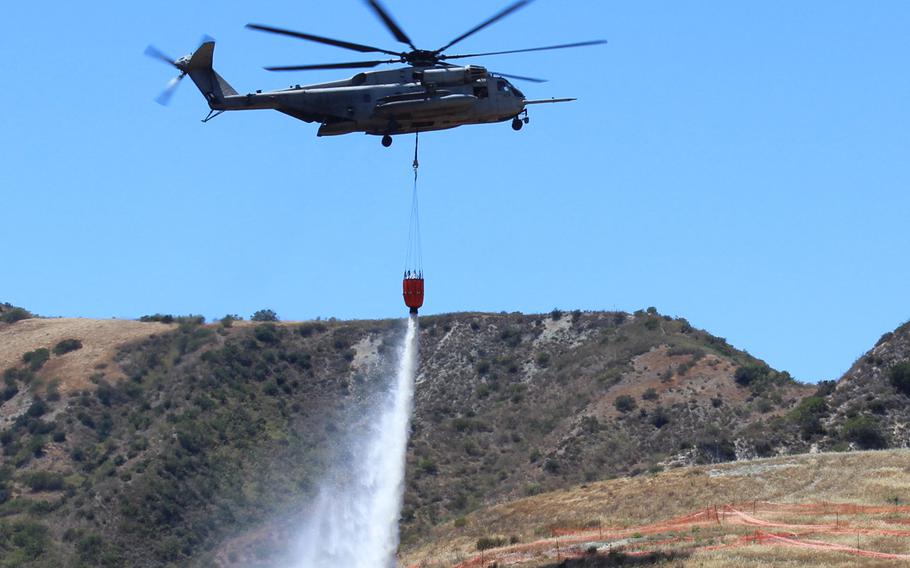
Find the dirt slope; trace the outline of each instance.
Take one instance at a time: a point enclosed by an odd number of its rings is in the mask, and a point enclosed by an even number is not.
[[[544,494],[477,511],[457,523],[449,523],[435,529],[429,538],[403,554],[404,565],[414,567],[487,566],[495,560],[499,566],[549,566],[595,547],[604,554],[610,547],[634,556],[657,550],[677,555],[666,566],[898,566],[910,559],[910,450],[807,455],[678,469],[659,474],[580,485],[572,489]],[[479,561],[478,540],[485,537],[518,543],[485,552],[483,563]]]
[[[0,371],[21,364],[23,354],[43,347],[52,350],[55,345],[64,339],[77,339],[82,342],[83,348],[60,357],[53,357],[41,370],[39,375],[46,378],[59,379],[60,391],[64,393],[85,388],[90,385],[89,378],[103,365],[110,366],[105,375],[109,380],[118,378],[119,369],[111,363],[118,350],[125,345],[173,329],[174,325],[121,320],[101,320],[68,318],[54,319],[34,319],[22,320],[12,325],[0,324]]]

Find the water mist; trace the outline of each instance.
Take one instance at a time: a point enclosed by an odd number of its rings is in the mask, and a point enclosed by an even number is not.
[[[396,377],[379,399],[378,406],[364,437],[352,443],[352,460],[344,471],[336,472],[334,481],[324,485],[305,523],[292,566],[296,568],[395,568],[399,536],[398,523],[403,502],[406,448],[412,410],[418,346],[417,317],[408,318],[407,330],[398,352],[398,367]]]

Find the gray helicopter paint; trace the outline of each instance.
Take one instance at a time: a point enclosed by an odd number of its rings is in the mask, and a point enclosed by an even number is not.
[[[327,136],[361,132],[375,135],[396,134],[447,129],[464,125],[500,122],[512,119],[524,112],[526,100],[508,80],[490,73],[478,66],[434,68],[416,67],[360,73],[346,80],[294,87],[278,91],[238,94],[212,67],[214,42],[206,42],[192,56],[179,59],[175,64],[190,76],[214,111],[275,110],[304,121],[322,123],[317,135]],[[449,78],[463,74],[465,79],[460,82],[449,80],[436,84],[424,77],[435,74]]]

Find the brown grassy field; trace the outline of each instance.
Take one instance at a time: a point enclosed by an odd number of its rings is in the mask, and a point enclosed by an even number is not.
[[[605,555],[611,550],[633,556],[661,550],[677,555],[650,565],[679,567],[894,566],[910,564],[910,450],[805,455],[678,469],[657,474],[588,484],[484,509],[434,529],[431,537],[402,552],[402,565],[427,568],[497,566],[553,567],[566,558]],[[476,547],[481,537],[516,542],[480,553]]]
[[[53,349],[56,344],[66,339],[77,339],[82,342],[83,348],[60,357],[53,357],[41,370],[38,376],[58,380],[60,391],[64,393],[85,388],[94,388],[89,379],[98,369],[105,368],[108,381],[120,378],[119,367],[111,364],[115,355],[123,345],[174,329],[175,325],[122,320],[101,320],[70,318],[47,319],[34,318],[21,321],[11,325],[0,324],[0,371],[20,364],[25,353],[41,348]]]

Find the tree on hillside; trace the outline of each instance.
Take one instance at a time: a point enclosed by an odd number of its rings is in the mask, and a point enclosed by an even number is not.
[[[270,309],[261,309],[256,312],[251,316],[251,320],[255,322],[275,322],[279,321],[278,314],[277,316],[276,312]]]
[[[0,306],[0,322],[12,324],[22,320],[34,317],[34,315],[28,311],[22,308],[14,306],[8,303],[2,303]]]

